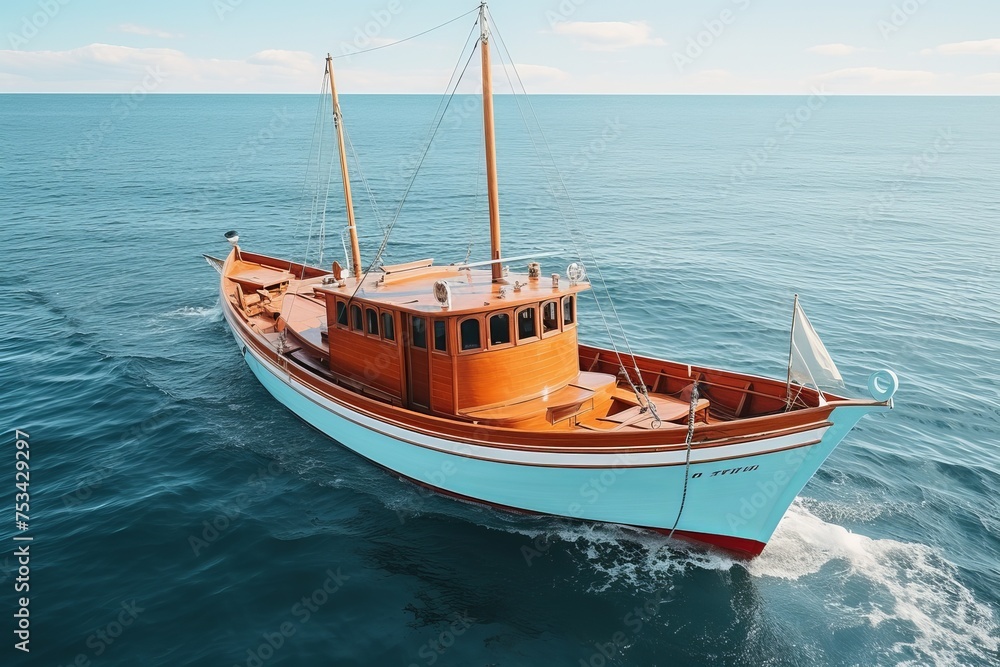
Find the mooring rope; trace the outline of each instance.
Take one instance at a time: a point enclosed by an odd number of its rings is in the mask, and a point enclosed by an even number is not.
[[[686,447],[685,470],[685,474],[681,501],[678,512],[673,525],[668,536],[668,539],[673,537],[685,506],[689,482],[690,466],[691,448],[694,430],[697,405],[699,400],[698,384],[696,381],[692,386],[688,420],[688,427],[685,442]]]

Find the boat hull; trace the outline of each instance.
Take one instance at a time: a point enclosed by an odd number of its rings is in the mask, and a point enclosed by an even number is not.
[[[504,447],[502,443],[473,443],[456,441],[388,422],[332,398],[300,380],[254,349],[243,326],[225,306],[226,318],[248,366],[267,391],[299,417],[336,442],[395,474],[445,494],[516,511],[635,526],[669,533],[676,523],[676,534],[750,556],[759,554],[794,498],[858,420],[878,406],[836,406],[827,420],[794,432],[756,438],[718,447],[693,449],[687,466],[687,451],[670,448],[662,451],[574,453],[544,452]]]

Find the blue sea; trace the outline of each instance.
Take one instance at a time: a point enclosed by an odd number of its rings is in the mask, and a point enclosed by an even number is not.
[[[864,396],[871,371],[894,368],[901,381],[894,412],[863,419],[803,491],[760,558],[748,562],[626,528],[511,515],[429,494],[365,462],[296,419],[261,388],[243,363],[221,317],[216,275],[200,255],[227,253],[223,232],[238,229],[244,249],[317,262],[343,261],[344,209],[338,172],[330,170],[330,124],[317,96],[1,95],[0,100],[0,281],[6,333],[0,339],[0,413],[2,417],[0,603],[2,665],[307,666],[1000,665],[1000,102],[999,98],[499,96],[496,119],[504,254],[558,253],[541,260],[544,273],[559,272],[580,255],[617,332],[601,278],[635,352],[783,378],[794,293],[844,374],[849,395]],[[370,261],[393,218],[386,263],[432,257],[439,263],[487,259],[489,247],[478,98],[455,96],[397,217],[441,100],[435,96],[342,96],[363,257]],[[14,524],[16,428],[31,451],[27,531]],[[580,303],[581,336],[604,345],[608,336],[592,300]],[[19,597],[29,597],[30,654],[15,649]],[[15,548],[30,544],[30,562],[20,574]]]

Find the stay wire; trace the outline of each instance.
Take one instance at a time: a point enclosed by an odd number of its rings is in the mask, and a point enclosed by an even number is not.
[[[461,19],[474,12],[479,11],[478,5],[476,8],[434,27],[406,38],[387,44],[358,51],[343,54],[331,57],[336,59],[363,54],[397,45],[411,40],[443,27]]]
[[[382,219],[381,212],[378,206],[377,201],[366,177],[363,172],[358,154],[345,127],[344,133],[352,154],[356,168],[366,192],[375,217],[376,222],[381,232],[385,233],[385,228]]]
[[[324,75],[319,94],[319,99],[315,116],[312,138],[300,195],[302,202],[299,213],[295,217],[295,224],[293,228],[292,237],[296,237],[305,217],[307,202],[310,198],[312,202],[312,209],[310,213],[310,234],[318,192],[318,183],[317,185],[317,193],[307,200],[306,194],[310,183],[314,154],[317,161],[317,178],[320,171],[320,164],[322,153],[322,134],[325,128],[323,120],[323,112],[325,105],[326,75]],[[291,272],[294,261],[290,260],[288,271]]]
[[[302,188],[302,199],[305,200],[305,193],[310,181],[313,155],[316,155],[316,187],[311,199],[311,208],[309,216],[309,232],[299,275],[299,281],[304,278],[317,212],[320,193],[320,180],[322,172],[323,138],[325,134],[326,124],[324,111],[328,88],[327,84],[329,74],[328,70],[324,75],[321,85],[308,162]],[[297,218],[293,233],[293,238],[297,235],[305,210],[306,204],[303,200],[301,212]],[[289,307],[286,319],[290,319],[296,303],[294,297]],[[289,259],[289,273],[291,273],[294,263]],[[329,191],[328,181],[327,196]]]
[[[320,131],[316,180],[316,188],[313,196],[310,217],[310,226],[299,278],[300,280],[304,279],[306,267],[312,245],[313,231],[316,221],[320,214],[321,185],[323,140],[327,123],[324,118]],[[330,74],[328,69],[323,76],[323,88],[321,92],[322,102],[326,100],[328,83]],[[329,189],[329,174],[328,172],[326,196],[328,199]],[[330,169],[334,168],[331,154],[330,163]],[[322,213],[325,221],[325,208]]]
[[[478,38],[456,80],[455,75],[461,62],[461,58],[475,29],[479,22],[477,17],[464,46],[446,90],[446,100],[439,104],[439,111],[436,115],[437,119],[432,128],[427,143],[404,191],[393,217],[389,223],[380,246],[368,268],[357,284],[348,301],[353,299],[366,281],[369,274],[377,265],[387,245],[391,233],[399,217],[405,201],[430,150],[438,130],[457,91],[459,85],[476,51],[479,42]],[[447,93],[448,88],[451,88],[451,94]]]

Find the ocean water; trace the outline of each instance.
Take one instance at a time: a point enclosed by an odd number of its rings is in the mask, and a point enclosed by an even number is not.
[[[561,253],[541,260],[546,273],[581,255],[596,283],[601,274],[635,351],[779,377],[784,373],[793,293],[799,297],[846,378],[849,393],[863,397],[868,373],[887,366],[900,374],[896,411],[862,421],[804,490],[761,557],[748,563],[624,528],[512,515],[425,494],[322,438],[269,397],[244,366],[220,315],[216,276],[199,254],[225,255],[224,231],[238,229],[245,249],[325,263],[342,258],[343,205],[338,176],[333,172],[324,234],[313,212],[314,183],[326,199],[330,151],[312,153],[313,138],[330,130],[314,96],[202,96],[0,95],[0,273],[6,334],[0,338],[3,503],[14,504],[15,428],[28,433],[30,447],[30,529],[18,532],[9,509],[0,530],[1,664],[92,665],[1000,665],[1000,194],[1000,101],[996,98],[534,97],[529,110],[508,96],[496,99],[504,254]],[[489,254],[478,99],[455,97],[393,227],[385,261],[483,259]],[[439,98],[344,95],[341,102],[361,171],[352,163],[363,256],[371,259],[419,160]],[[15,534],[30,534],[30,655],[15,650]],[[608,338],[592,302],[581,303],[581,335],[598,344]]]

